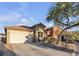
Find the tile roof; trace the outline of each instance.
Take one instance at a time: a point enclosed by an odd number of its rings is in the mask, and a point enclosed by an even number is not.
[[[31,31],[33,30],[31,29],[19,26],[6,26],[5,29],[9,29],[16,30],[23,30],[28,31],[26,30]]]
[[[47,27],[43,24],[41,23],[39,23],[34,25],[30,28],[34,28],[34,27],[42,25],[43,27]]]

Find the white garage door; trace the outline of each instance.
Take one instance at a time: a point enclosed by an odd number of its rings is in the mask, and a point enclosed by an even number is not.
[[[10,31],[10,43],[22,43],[26,42],[27,39],[28,41],[29,33],[30,32],[21,31]]]

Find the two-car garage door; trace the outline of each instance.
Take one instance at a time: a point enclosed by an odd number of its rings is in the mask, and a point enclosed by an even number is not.
[[[9,39],[10,43],[25,43],[28,39],[29,41],[29,34],[32,32],[24,31],[15,31],[9,30]]]

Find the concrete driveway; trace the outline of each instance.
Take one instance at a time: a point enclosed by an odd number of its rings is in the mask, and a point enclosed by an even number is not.
[[[38,44],[34,45],[32,44],[27,43],[23,44],[11,44],[11,45],[13,52],[14,52],[19,56],[70,56],[71,54],[61,51],[49,48],[45,46]]]

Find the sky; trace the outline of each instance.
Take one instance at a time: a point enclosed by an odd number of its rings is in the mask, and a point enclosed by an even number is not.
[[[46,26],[49,27],[53,26],[53,22],[48,23],[48,21],[47,23],[45,19],[51,6],[54,6],[55,4],[56,3],[48,2],[0,2],[0,31],[1,33],[4,32],[4,26],[15,26],[20,25],[33,26],[33,25],[38,23],[42,23]]]
[[[50,2],[0,2],[0,33],[4,33],[5,31],[4,30],[4,26],[16,26],[21,25],[32,26],[38,23],[43,23],[45,26],[50,27],[54,26],[53,22],[48,23],[45,18],[46,18],[46,17],[48,14],[50,8],[55,6],[55,1],[54,3]]]

